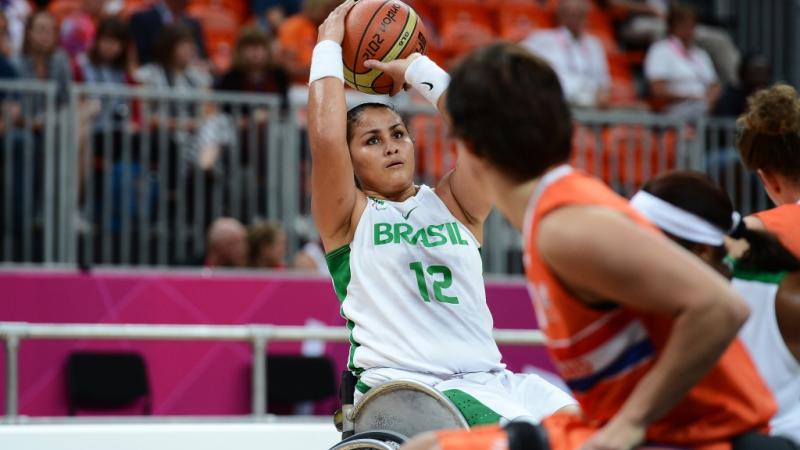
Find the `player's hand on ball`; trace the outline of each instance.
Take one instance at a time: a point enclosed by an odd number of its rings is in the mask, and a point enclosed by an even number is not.
[[[405,79],[405,73],[409,66],[413,61],[421,56],[419,53],[413,53],[406,58],[398,59],[388,62],[383,62],[376,60],[368,60],[363,63],[367,68],[381,71],[390,76],[394,82],[391,94],[389,95],[395,95],[406,86]]]
[[[346,0],[346,1],[333,10],[330,14],[319,27],[318,32],[318,42],[329,40],[341,44],[343,40],[345,29],[345,19],[349,11],[355,4],[355,0]]]
[[[615,420],[613,419],[596,433],[582,446],[580,450],[629,450],[634,448],[641,444],[644,440],[646,431],[646,427],[626,420]]]

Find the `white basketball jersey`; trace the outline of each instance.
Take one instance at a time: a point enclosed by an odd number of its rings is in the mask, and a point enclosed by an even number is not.
[[[777,284],[757,281],[734,279],[733,286],[746,300],[751,310],[751,315],[739,334],[755,363],[759,371],[778,403],[778,411],[770,423],[772,434],[790,437],[800,443],[800,365],[786,346],[779,329],[775,311],[775,299],[779,288]]]
[[[350,337],[349,369],[357,374],[371,368],[391,368],[442,375],[500,370],[505,367],[492,335],[493,321],[486,303],[480,248],[472,233],[456,219],[433,190],[422,185],[417,194],[401,203],[370,198],[356,229],[352,243],[327,254],[327,261],[341,305],[341,314],[347,321]]]

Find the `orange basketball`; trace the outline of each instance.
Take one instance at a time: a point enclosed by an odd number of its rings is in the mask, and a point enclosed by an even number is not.
[[[392,78],[379,71],[366,68],[363,63],[367,60],[372,59],[388,62],[400,58],[404,58],[415,52],[425,54],[427,50],[427,40],[422,20],[412,8],[399,0],[359,0],[349,12],[346,18],[343,43],[344,77],[348,85],[362,92],[370,94],[390,94],[393,83]]]

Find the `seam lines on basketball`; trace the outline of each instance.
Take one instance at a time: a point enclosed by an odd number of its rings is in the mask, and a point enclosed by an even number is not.
[[[380,12],[384,6],[392,0],[385,0],[376,10],[368,22],[363,31],[354,55],[353,68],[352,72],[348,71],[345,64],[345,71],[353,74],[352,82],[355,86],[356,82],[355,73],[355,69],[357,65],[361,47],[368,30],[369,30],[372,23],[375,18]]]
[[[413,9],[409,8],[406,20],[400,33],[397,37],[389,51],[384,56],[381,61],[385,62],[394,60],[402,53],[405,47],[399,47],[398,44],[405,34],[409,35],[406,45],[410,43],[414,36],[418,28],[419,19],[417,14]],[[372,70],[363,74],[359,74],[352,71],[345,67],[345,75],[352,75],[353,83],[350,85],[360,90],[368,89],[375,93],[373,83],[382,72]],[[363,84],[360,82],[368,83],[370,84]]]

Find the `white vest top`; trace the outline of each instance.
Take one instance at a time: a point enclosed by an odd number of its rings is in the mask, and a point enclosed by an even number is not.
[[[505,368],[492,334],[493,320],[486,303],[482,261],[478,242],[467,228],[456,219],[432,189],[423,185],[417,194],[403,202],[382,201],[370,198],[356,229],[352,243],[328,254],[326,258],[341,305],[341,314],[347,321],[351,344],[348,366],[357,376],[364,370],[375,368],[390,368],[441,375],[500,370]]]
[[[778,403],[778,411],[771,421],[771,434],[789,437],[800,443],[800,365],[788,349],[780,333],[775,312],[775,301],[778,290],[778,284],[734,279],[733,286],[746,300],[751,310],[751,316],[738,334],[747,348],[759,371]]]

